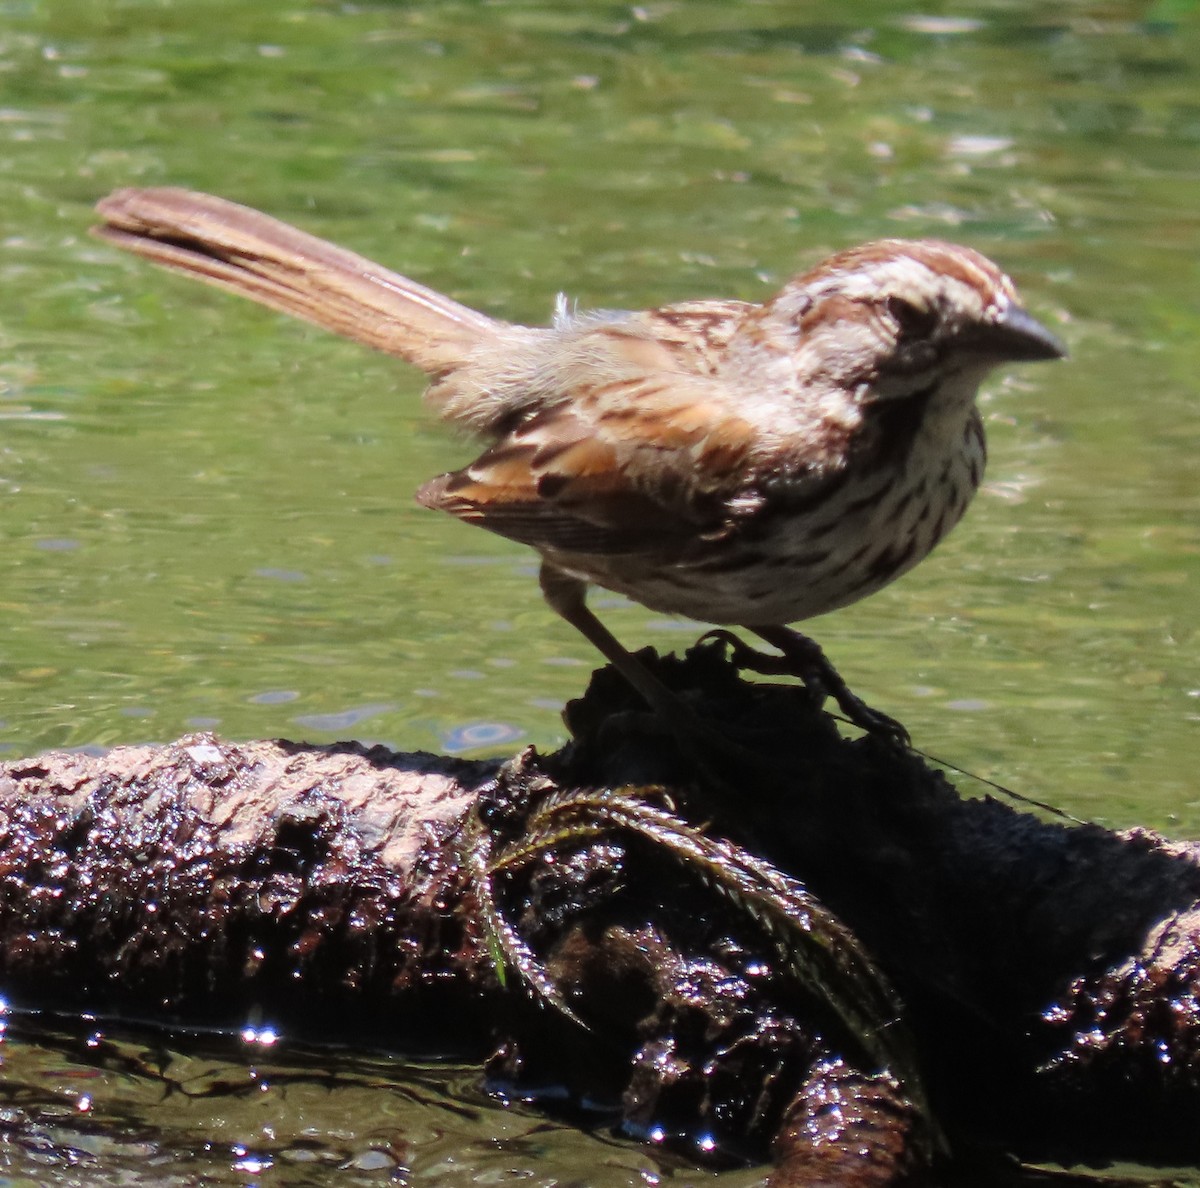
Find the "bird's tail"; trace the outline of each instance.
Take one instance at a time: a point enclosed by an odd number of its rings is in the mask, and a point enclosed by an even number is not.
[[[456,370],[477,345],[491,338],[506,325],[357,255],[250,208],[211,195],[174,188],[120,189],[97,204],[103,223],[94,229],[97,236],[166,267],[195,277],[411,362],[433,376]]]

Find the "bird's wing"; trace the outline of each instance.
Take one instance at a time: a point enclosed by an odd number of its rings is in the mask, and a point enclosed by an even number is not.
[[[747,466],[755,444],[755,428],[730,410],[706,379],[659,372],[574,392],[572,401],[539,411],[504,436],[467,468],[431,480],[417,493],[419,502],[544,551],[600,555],[659,553],[682,556],[694,542],[722,536],[754,502],[752,484],[747,482]]]

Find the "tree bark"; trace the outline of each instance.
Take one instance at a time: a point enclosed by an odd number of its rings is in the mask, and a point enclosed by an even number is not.
[[[278,742],[229,743],[197,734],[167,745],[118,748],[100,757],[58,752],[0,767],[0,979],[9,996],[31,1007],[60,1007],[155,1017],[174,1022],[238,1023],[261,1009],[277,1022],[325,1033],[336,1019],[339,1031],[369,1031],[383,1020],[413,1020],[415,1041],[443,1020],[457,1022],[441,1036],[483,1043],[480,1002],[488,987],[488,965],[465,913],[458,911],[446,844],[481,783],[496,767],[421,754],[399,755],[350,743],[324,747]]]

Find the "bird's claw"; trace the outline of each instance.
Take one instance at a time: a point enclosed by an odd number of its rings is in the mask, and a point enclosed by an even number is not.
[[[819,646],[805,635],[789,630],[786,638],[772,639],[781,649],[781,654],[767,653],[752,647],[727,628],[714,628],[701,637],[701,642],[712,641],[723,644],[729,649],[729,659],[738,668],[764,675],[787,675],[799,678],[819,706],[825,699],[832,698],[845,718],[866,733],[897,750],[910,750],[911,739],[907,729],[896,719],[871,707],[853,693]]]

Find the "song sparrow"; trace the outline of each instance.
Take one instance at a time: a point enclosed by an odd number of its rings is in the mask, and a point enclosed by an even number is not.
[[[841,251],[790,282],[764,304],[727,300],[690,301],[643,312],[574,312],[561,296],[551,327],[533,328],[494,319],[389,270],[254,210],[205,194],[163,188],[120,190],[99,203],[102,239],[409,361],[433,377],[426,398],[443,418],[482,436],[488,446],[473,463],[421,486],[418,501],[535,548],[542,556],[541,587],[549,604],[599,649],[658,711],[678,719],[674,696],[610,634],[584,603],[588,582],[616,591],[658,611],[747,628],[811,670],[815,651],[785,625],[846,605],[877,591],[919,562],[961,517],[983,474],[986,442],[974,398],[984,376],[1000,363],[1060,358],[1062,345],[1021,307],[1012,283],[993,263],[971,249],[937,241],[887,239]],[[879,722],[839,684],[838,701],[866,726]]]

